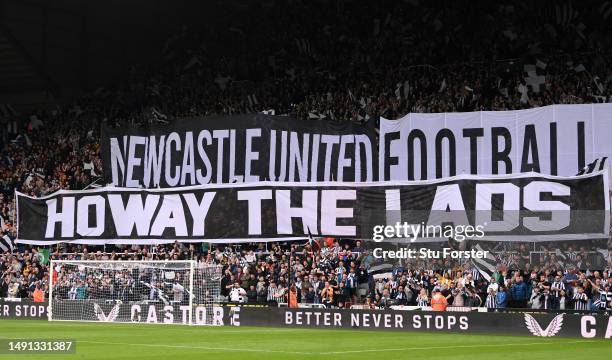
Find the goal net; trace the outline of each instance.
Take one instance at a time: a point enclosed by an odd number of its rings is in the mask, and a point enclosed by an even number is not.
[[[149,323],[199,325],[214,325],[218,319],[218,308],[214,306],[220,295],[221,268],[217,266],[200,267],[193,261],[82,261],[52,260],[50,275],[50,299],[49,320],[111,322]]]

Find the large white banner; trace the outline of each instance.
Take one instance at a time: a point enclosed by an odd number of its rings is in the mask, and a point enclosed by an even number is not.
[[[459,113],[411,113],[398,120],[381,119],[379,145],[379,180],[412,180],[440,178],[462,174],[504,174],[530,172],[567,176],[574,175],[587,164],[597,158],[612,157],[612,104],[589,104],[585,105],[556,105],[526,110],[506,111],[490,111]]]

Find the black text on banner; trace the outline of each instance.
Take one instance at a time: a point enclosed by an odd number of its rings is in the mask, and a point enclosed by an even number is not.
[[[609,135],[612,130],[612,104],[579,104],[575,105],[555,105],[525,110],[505,111],[489,111],[458,113],[411,113],[398,120],[381,119],[379,143],[379,180],[422,180],[447,177],[459,174],[503,174],[533,172],[564,176],[573,176],[588,163],[598,158],[612,157],[612,144],[609,140]]]

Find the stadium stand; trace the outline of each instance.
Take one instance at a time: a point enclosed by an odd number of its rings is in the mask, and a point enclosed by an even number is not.
[[[274,243],[213,246],[206,244],[176,244],[153,246],[111,246],[59,245],[46,249],[14,244],[15,190],[37,197],[62,189],[83,189],[101,185],[100,123],[163,124],[182,117],[262,112],[311,119],[376,123],[380,116],[394,120],[410,112],[451,112],[522,109],[547,105],[612,102],[612,38],[605,34],[611,23],[591,1],[580,2],[575,8],[558,12],[549,4],[518,4],[480,1],[421,4],[411,1],[339,2],[332,8],[321,8],[317,1],[272,2],[274,6],[237,7],[229,19],[221,15],[216,21],[228,24],[219,32],[185,28],[171,35],[159,46],[165,57],[162,65],[134,65],[124,79],[49,109],[23,113],[1,106],[0,210],[3,234],[0,262],[0,297],[39,298],[41,289],[48,293],[48,258],[97,260],[196,259],[201,263],[223,266],[222,293],[228,303],[235,283],[247,293],[241,301],[272,304],[287,303],[290,286],[296,286],[298,302],[338,307],[365,304],[373,308],[409,305],[429,306],[432,291],[439,288],[452,306],[461,307],[603,310],[612,310],[612,261],[610,241],[587,241],[579,247],[565,243],[559,251],[548,253],[546,244],[518,243],[490,246],[495,258],[491,261],[495,271],[485,274],[472,263],[422,262],[383,264],[373,258],[368,246],[348,239],[323,239],[305,244]],[[88,279],[85,287],[98,286],[99,279]],[[586,303],[575,294],[586,293]]]

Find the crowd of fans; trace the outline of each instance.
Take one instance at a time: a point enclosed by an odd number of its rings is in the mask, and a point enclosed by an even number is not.
[[[18,124],[2,131],[0,163],[0,213],[4,233],[14,238],[14,190],[37,197],[61,189],[83,189],[101,179],[99,130],[101,122],[127,122],[136,126],[146,123],[180,121],[180,117],[259,112],[293,116],[303,119],[324,118],[334,121],[375,122],[381,117],[398,118],[410,112],[505,110],[566,103],[612,102],[612,54],[604,50],[612,47],[609,20],[589,0],[566,9],[564,2],[513,3],[484,1],[431,3],[417,0],[373,2],[295,1],[260,2],[221,12],[214,23],[202,29],[184,27],[161,44],[163,58],[159,64],[134,65],[126,78],[67,103],[30,114],[0,115],[3,125]],[[343,242],[321,243],[321,247],[272,244],[207,249],[206,244],[127,248],[105,253],[101,247],[63,247],[52,256],[90,259],[197,259],[202,263],[223,265],[222,293],[229,301],[318,303],[338,307],[364,302],[373,307],[400,305],[430,305],[433,290],[440,290],[452,306],[521,307],[569,309],[611,308],[612,267],[609,254],[595,255],[571,247],[559,252],[541,253],[536,266],[521,244],[497,251],[497,272],[484,276],[472,264],[424,263],[395,264],[387,275],[371,271],[379,265],[361,243]],[[0,255],[1,297],[33,297],[34,292],[47,291],[48,269],[44,255],[35,248],[22,245]],[[609,248],[608,244],[598,244],[600,250]]]
[[[67,260],[197,260],[199,268],[218,267],[222,274],[220,280],[220,296],[213,301],[277,305],[318,304],[329,307],[347,307],[358,305],[374,308],[386,308],[394,306],[411,306],[430,307],[433,293],[440,292],[452,307],[486,307],[490,309],[523,308],[554,310],[612,310],[612,263],[610,253],[588,252],[586,244],[579,249],[566,245],[554,253],[543,251],[533,252],[523,245],[513,250],[501,249],[495,250],[495,272],[488,272],[471,261],[455,261],[450,259],[428,260],[409,260],[405,262],[387,263],[375,258],[369,248],[358,241],[324,238],[307,244],[279,243],[244,245],[227,245],[212,247],[180,244],[149,246],[109,246],[109,249],[90,252],[85,245],[64,246],[49,254],[51,258]],[[55,296],[65,299],[83,299],[101,296],[111,299],[122,299],[129,294],[136,296],[134,287],[140,288],[144,299],[149,297],[150,291],[141,286],[139,281],[128,281],[121,271],[100,276],[69,276],[58,268],[49,270],[47,255],[35,249],[16,254],[4,254],[0,256],[0,270],[3,275],[0,297],[34,298],[34,291],[48,292],[49,271],[56,271]],[[600,263],[599,270],[590,267],[590,263]]]
[[[0,115],[1,121],[12,129],[2,135],[2,156],[0,163],[1,208],[4,220],[13,218],[12,196],[15,189],[35,195],[41,195],[63,188],[77,189],[85,187],[102,174],[99,152],[99,129],[102,122],[127,122],[135,126],[153,121],[163,123],[185,117],[265,111],[304,118],[326,118],[337,121],[377,121],[378,117],[398,118],[410,112],[466,111],[517,109],[564,103],[610,102],[612,94],[612,54],[602,50],[610,48],[611,37],[604,35],[608,25],[594,7],[574,5],[572,18],[560,24],[552,4],[524,4],[473,2],[445,4],[430,4],[411,1],[370,4],[362,0],[349,5],[342,1],[324,8],[316,1],[267,2],[220,13],[217,26],[208,23],[205,29],[182,29],[161,45],[165,60],[156,65],[134,65],[128,75],[111,86],[97,89],[72,102],[30,114]]]

